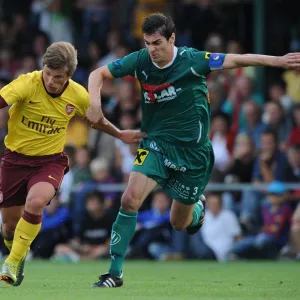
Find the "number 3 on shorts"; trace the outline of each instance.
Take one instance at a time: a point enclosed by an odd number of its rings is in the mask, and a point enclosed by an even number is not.
[[[149,151],[144,149],[138,149],[137,152],[137,154],[135,158],[134,165],[141,165],[139,166],[143,165],[144,162],[149,153]]]
[[[194,196],[196,196],[198,192],[198,187],[194,187],[193,197]]]

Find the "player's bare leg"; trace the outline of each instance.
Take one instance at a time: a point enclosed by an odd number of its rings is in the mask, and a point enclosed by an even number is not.
[[[22,215],[24,210],[24,206],[13,206],[15,207],[2,208],[1,211],[2,222],[1,227],[1,233],[3,237],[4,241],[5,244],[9,251],[11,251],[14,236],[14,232],[17,224]]]
[[[39,182],[31,187],[28,193],[25,206],[24,212],[17,225],[15,231],[12,248],[10,254],[2,266],[2,271],[1,280],[3,280],[7,283],[16,286],[20,285],[24,276],[24,268],[25,260],[31,244],[38,234],[40,230],[41,226],[43,209],[47,204],[55,195],[55,190],[53,186],[46,182]]]
[[[204,195],[201,195],[200,200],[195,204],[191,205],[187,205],[175,200],[173,200],[170,219],[172,225],[174,229],[180,231],[186,229],[188,234],[193,234],[197,232],[202,226],[204,221],[205,210],[204,205],[205,199]]]
[[[135,172],[131,172],[128,185],[121,199],[121,207],[115,223],[113,225],[112,230],[110,251],[111,257],[111,264],[109,272],[100,276],[99,281],[95,283],[92,287],[119,287],[123,285],[123,276],[122,271],[125,254],[130,241],[134,235],[137,219],[137,213],[144,200],[155,187],[156,187],[157,183],[141,173]]]

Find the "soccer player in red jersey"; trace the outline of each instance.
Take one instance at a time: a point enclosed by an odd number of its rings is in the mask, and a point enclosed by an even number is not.
[[[16,286],[20,285],[24,277],[24,263],[31,244],[39,232],[41,227],[43,209],[51,200],[59,188],[64,176],[68,171],[68,158],[63,151],[68,123],[75,114],[84,117],[89,106],[89,95],[85,88],[75,82],[71,78],[77,66],[77,53],[72,44],[64,42],[58,42],[49,46],[43,58],[43,70],[22,75],[0,90],[0,109],[10,105],[8,127],[8,133],[5,139],[6,150],[2,160],[0,171],[0,204],[2,219],[1,230],[5,244],[10,251],[10,254],[3,264],[0,279],[9,284]],[[92,126],[128,143],[139,141],[143,134],[137,131],[131,130],[120,131],[105,119],[100,124]]]

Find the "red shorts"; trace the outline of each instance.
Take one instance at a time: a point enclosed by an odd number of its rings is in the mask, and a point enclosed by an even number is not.
[[[0,208],[5,207],[22,206],[25,204],[27,195],[31,187],[38,182],[49,182],[57,190],[58,190],[65,174],[69,171],[67,154],[63,153],[45,156],[33,156],[35,157],[28,156],[15,152],[13,152],[7,149],[2,159],[0,170]]]

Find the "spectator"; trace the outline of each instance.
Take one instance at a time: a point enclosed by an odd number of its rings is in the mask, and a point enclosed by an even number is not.
[[[108,103],[104,107],[105,111],[112,121],[120,126],[122,126],[120,120],[125,113],[127,118],[129,112],[132,116],[136,114],[139,104],[137,100],[137,94],[136,85],[135,81],[134,81],[127,77],[127,78],[120,81],[116,87],[117,89],[113,97],[111,97]],[[130,125],[134,127],[135,120],[133,119]],[[122,127],[124,128],[128,129],[131,127]]]
[[[68,244],[60,244],[56,246],[55,251],[54,260],[70,261],[75,262],[82,260],[94,260],[103,257],[108,256],[111,231],[111,227],[113,222],[113,218],[105,209],[104,201],[105,201],[103,194],[96,192],[90,192],[85,199],[85,213],[80,226],[79,236],[77,238],[73,238]]]
[[[251,136],[251,137],[254,142],[256,147],[260,149],[260,136],[266,127],[261,121],[261,108],[257,102],[251,100],[247,100],[244,104],[242,109],[245,117],[245,126],[243,129],[239,129],[241,133],[245,133]]]
[[[230,129],[230,123],[228,115],[224,113],[218,113],[212,116],[210,137],[211,139],[215,157],[215,161],[214,170],[212,176],[212,181],[223,181],[223,177],[229,166],[231,161],[231,157],[234,139],[234,137]]]
[[[285,91],[285,87],[280,83],[274,83],[269,86],[268,91],[270,101],[273,101],[279,103],[283,108],[286,114],[289,113],[293,103],[292,104],[292,99],[287,95]]]
[[[212,193],[208,195],[207,200],[208,208],[206,214],[206,219],[201,232],[205,245],[211,249],[218,261],[223,261],[227,260],[228,253],[232,246],[235,241],[240,238],[241,234],[241,228],[239,224],[238,220],[234,213],[228,210],[222,208],[222,200],[221,194],[216,193]]]
[[[63,206],[62,205],[58,194],[52,199],[50,204],[45,209],[43,215],[43,221],[41,230],[38,236],[34,242],[31,246],[31,250],[34,257],[37,258],[47,259],[51,257],[54,252],[54,248],[60,243],[65,243],[70,237],[70,214],[68,208]]]
[[[179,24],[179,28],[184,31],[189,32],[191,39],[192,44],[195,48],[200,49],[205,49],[208,51],[214,52],[214,50],[210,47],[205,47],[205,43],[211,34],[215,33],[219,28],[220,24],[220,20],[217,16],[214,7],[213,1],[205,0],[199,0],[195,1],[184,1],[181,8],[177,18]],[[215,40],[211,40],[210,43],[211,46],[215,46],[216,44]],[[200,36],[197,28],[201,28],[202,33]],[[216,52],[223,52],[224,50],[219,51],[219,48]]]
[[[257,258],[276,259],[280,249],[287,243],[289,230],[291,219],[291,210],[288,204],[284,202],[284,199],[286,190],[284,184],[278,181],[274,181],[268,186],[267,193],[267,201],[263,207],[261,216],[263,220],[263,227],[257,235],[246,237],[235,243],[231,252],[239,258]]]
[[[68,0],[67,1],[57,0],[52,0],[44,1],[34,0],[31,5],[31,16],[34,21],[34,25],[38,26],[39,30],[45,32],[49,36],[51,43],[60,41],[62,40],[68,42],[73,43],[73,39],[72,24],[70,18],[71,10],[71,6],[72,2]]]
[[[211,80],[207,82],[207,86],[209,91],[209,96],[211,108],[211,114],[213,115],[220,111],[222,106],[225,99],[225,92],[223,86],[217,81]]]
[[[262,95],[256,92],[254,86],[254,81],[248,77],[240,76],[235,79],[235,80],[232,84],[229,91],[228,98],[223,106],[223,111],[231,115],[232,117],[232,130],[237,133],[238,129],[242,130],[245,129],[245,119],[242,108],[244,103],[249,100],[254,101],[261,106],[264,101]]]
[[[169,260],[182,258],[215,259],[222,261],[227,260],[227,255],[233,244],[233,242],[239,238],[241,234],[241,229],[237,218],[232,211],[224,210],[222,207],[222,195],[218,193],[210,193],[207,198],[207,202],[208,208],[206,214],[206,220],[201,230],[194,235],[191,236],[186,234],[186,232],[181,232],[173,231],[172,244],[171,252],[170,250],[162,256],[162,260]]]
[[[33,51],[37,59],[38,67],[40,69],[42,69],[43,65],[42,64],[42,57],[46,51],[47,47],[50,45],[50,41],[48,36],[47,34],[43,32],[39,32],[34,38],[33,43],[33,47],[32,45]]]
[[[290,146],[294,144],[300,144],[300,103],[295,105],[294,106],[292,110],[292,111],[294,126],[290,133],[289,134],[288,142],[288,146]]]
[[[113,163],[115,156],[115,138],[103,132],[90,128],[89,127],[88,138],[88,146],[90,150],[91,154],[91,158],[93,159],[97,157],[103,157],[107,162],[110,167]]]
[[[236,183],[250,183],[252,180],[252,176],[254,164],[255,156],[256,153],[254,144],[249,135],[243,134],[239,134],[236,138],[233,153],[233,160],[232,164],[227,173],[224,179],[224,182],[229,184]],[[223,207],[226,209],[230,209],[234,211],[239,214],[240,208],[241,192],[225,192],[223,195]]]
[[[89,150],[87,146],[83,146],[78,148],[77,147],[75,154],[75,163],[73,173],[73,186],[75,187],[87,181],[90,181],[92,177],[89,167],[90,159],[90,155]]]
[[[9,30],[11,38],[12,43],[11,46],[16,57],[19,57],[26,53],[30,52],[31,48],[32,38],[32,34],[33,28],[31,28],[28,24],[27,20],[27,16],[21,13],[17,12],[12,15],[13,20],[12,21],[12,25]]]
[[[131,244],[130,250],[127,256],[130,258],[137,257],[150,257],[160,259],[161,255],[169,244],[171,239],[170,211],[170,207],[171,201],[170,197],[161,191],[157,190],[153,195],[151,209],[143,211],[141,211],[138,215],[136,234]]]
[[[85,41],[99,39],[105,41],[107,37],[107,32],[109,28],[111,15],[111,5],[113,1],[101,0],[76,0],[76,4],[77,8],[83,10],[83,34]]]
[[[299,182],[300,180],[300,143],[298,144],[294,144],[289,147],[287,151],[288,164],[286,168],[282,168],[284,176],[286,182]]]
[[[278,142],[276,134],[274,131],[267,129],[261,134],[261,148],[257,158],[256,158],[254,167],[252,180],[257,183],[261,183],[270,182],[274,180],[285,180],[282,176],[282,169],[286,166],[287,162],[286,157],[283,152],[278,149]]]
[[[255,160],[252,177],[252,182],[256,184],[263,183],[269,183],[275,180],[285,181],[283,170],[287,167],[287,160],[285,154],[278,149],[277,136],[273,131],[266,129],[261,135],[261,148]],[[255,231],[259,229],[260,219],[260,211],[264,194],[260,191],[243,191],[241,203],[241,216],[240,214],[241,221],[247,230],[251,232]]]
[[[277,136],[277,140],[281,149],[284,149],[284,146],[288,138],[290,130],[291,130],[291,124],[289,121],[289,119],[285,118],[285,113],[280,103],[276,102],[272,101],[274,102],[269,102],[265,105],[262,120],[265,126],[275,132]]]
[[[114,179],[111,175],[109,166],[107,162],[104,158],[96,158],[91,161],[90,166],[91,173],[92,179],[83,183],[78,187],[74,193],[71,205],[72,207],[73,229],[74,234],[78,236],[78,234],[84,211],[84,200],[87,194],[91,191],[100,191],[99,185],[104,184],[115,183]],[[105,208],[111,208],[113,209],[120,204],[116,203],[119,198],[119,193],[115,192],[103,192],[104,202]]]
[[[28,53],[24,55],[21,62],[21,67],[20,69],[16,71],[15,78],[19,77],[20,75],[35,71],[36,70],[38,69],[37,61],[35,55],[32,53]]]

